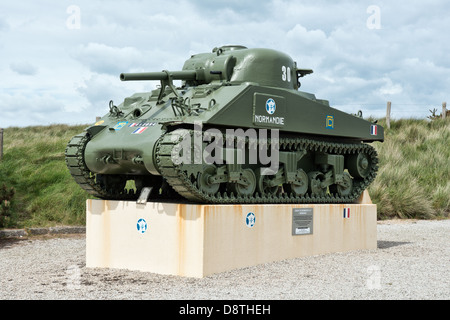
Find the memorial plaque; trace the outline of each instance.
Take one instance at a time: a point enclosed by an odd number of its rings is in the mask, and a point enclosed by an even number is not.
[[[292,215],[292,235],[302,235],[313,234],[313,208],[293,208]]]

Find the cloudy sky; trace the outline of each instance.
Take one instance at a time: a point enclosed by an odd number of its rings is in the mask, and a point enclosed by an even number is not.
[[[229,44],[278,49],[290,55],[300,67],[313,69],[315,73],[302,79],[301,90],[313,93],[319,98],[329,100],[332,107],[352,113],[362,110],[364,116],[384,117],[387,101],[392,101],[392,118],[426,118],[431,107],[440,109],[443,101],[450,101],[450,2],[445,0],[427,1],[371,1],[229,0],[112,1],[92,0],[59,0],[23,1],[2,0],[0,6],[0,127],[58,124],[88,124],[107,113],[109,99],[119,104],[126,96],[155,88],[156,82],[121,82],[118,75],[123,72],[178,70],[191,54],[211,51],[214,47]]]

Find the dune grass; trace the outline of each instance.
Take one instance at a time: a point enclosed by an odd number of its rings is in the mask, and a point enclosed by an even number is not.
[[[20,128],[16,127],[7,128],[4,132],[4,157],[0,165],[0,183],[4,183],[9,187],[13,187],[16,192],[13,200],[12,207],[14,225],[8,227],[53,226],[58,225],[81,225],[85,223],[85,202],[87,195],[75,182],[68,172],[64,158],[64,152],[68,141],[76,134],[81,132],[86,126],[51,125]]]
[[[369,186],[369,193],[378,210],[378,219],[399,218],[412,218],[423,219],[448,218],[450,211],[450,119],[422,120],[402,119],[391,122],[391,129],[385,129],[385,143],[374,143],[380,158],[379,170],[376,180]],[[4,159],[0,163],[0,185],[4,184],[15,189],[15,194],[11,206],[13,218],[7,227],[28,227],[66,225],[85,225],[85,202],[88,197],[87,193],[77,185],[67,170],[64,158],[64,152],[68,141],[75,135],[83,131],[86,126],[52,125],[20,128],[12,127],[4,130]],[[384,118],[378,122],[385,127]]]
[[[423,219],[449,217],[450,209],[450,119],[423,120],[413,119],[402,119],[391,122],[391,128],[386,130],[385,121],[381,119],[380,124],[385,127],[385,143],[373,143],[380,157],[379,171],[376,179],[368,189],[373,202],[378,205],[378,219],[397,218],[414,218]]]

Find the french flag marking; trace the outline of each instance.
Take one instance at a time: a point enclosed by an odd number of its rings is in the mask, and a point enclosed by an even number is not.
[[[146,130],[148,128],[146,127],[143,127],[139,128],[132,132],[132,134],[140,134]]]
[[[344,208],[343,214],[343,218],[350,218],[350,208]]]
[[[377,125],[371,125],[371,135],[377,135]]]

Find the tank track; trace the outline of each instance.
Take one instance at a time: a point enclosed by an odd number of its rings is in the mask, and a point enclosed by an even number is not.
[[[193,202],[227,204],[244,203],[353,203],[375,178],[378,167],[378,160],[376,150],[370,145],[359,143],[346,143],[317,140],[309,138],[294,138],[280,137],[279,142],[279,150],[292,151],[303,149],[309,151],[346,155],[361,152],[368,154],[371,158],[371,170],[366,178],[355,180],[352,193],[343,197],[329,193],[323,196],[316,196],[307,194],[303,196],[296,196],[292,194],[282,193],[261,195],[257,192],[252,196],[239,196],[229,192],[218,192],[212,195],[204,193],[188,175],[182,164],[175,164],[172,160],[171,151],[184,137],[175,130],[164,135],[158,140],[155,151],[155,160],[161,174],[176,193],[188,200]],[[94,197],[110,200],[135,200],[138,195],[131,190],[131,192],[111,186],[107,187],[96,180],[96,175],[89,170],[84,161],[84,150],[91,137],[87,131],[73,137],[69,142],[65,151],[65,160],[70,173],[81,188]],[[189,130],[192,138],[194,132]]]
[[[250,203],[350,203],[355,202],[362,193],[370,184],[375,179],[378,168],[378,163],[377,152],[372,146],[362,143],[347,143],[318,140],[302,137],[298,138],[288,137],[279,137],[279,149],[285,151],[295,151],[301,149],[309,151],[320,152],[342,155],[348,155],[362,152],[369,155],[371,166],[370,171],[364,179],[354,179],[353,184],[353,189],[350,195],[340,197],[337,193],[318,196],[307,194],[301,196],[297,196],[293,194],[281,193],[265,195],[260,195],[257,191],[251,196],[238,196],[231,192],[218,192],[211,195],[206,193],[199,189],[189,176],[182,164],[176,164],[172,161],[171,150],[183,139],[182,135],[175,130],[166,134],[159,139],[156,146],[155,153],[157,167],[161,174],[177,193],[189,200],[194,202],[223,204]],[[194,133],[193,130],[189,130],[192,138]]]
[[[84,160],[84,150],[91,137],[88,132],[83,132],[73,137],[68,144],[65,151],[65,161],[70,173],[79,186],[92,196],[103,199],[114,200],[131,200],[137,198],[137,196],[134,191],[129,193],[122,189],[107,188],[99,182],[97,180],[95,175],[87,167]]]

